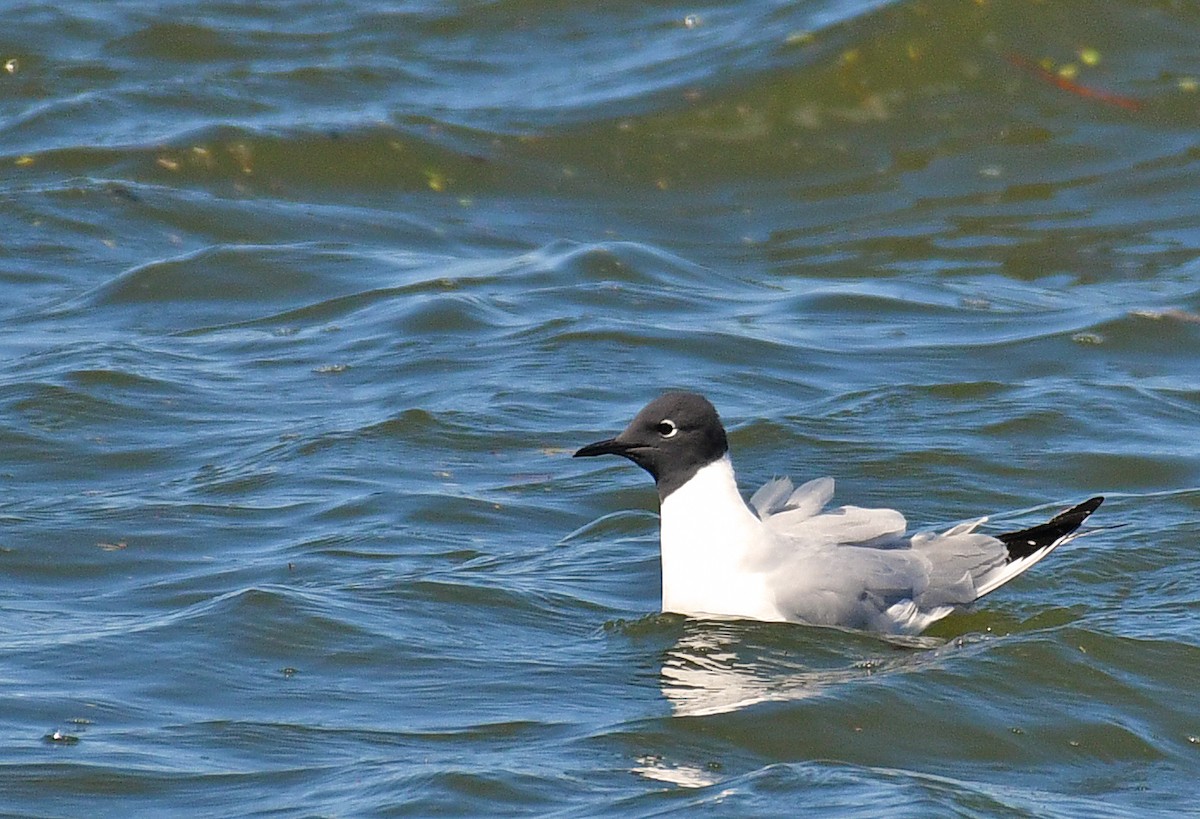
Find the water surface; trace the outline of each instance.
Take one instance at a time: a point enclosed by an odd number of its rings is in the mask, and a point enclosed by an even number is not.
[[[385,2],[188,3],[7,3],[0,16],[0,594],[0,813],[11,816],[533,814],[538,815],[1135,816],[1195,813],[1200,760],[1200,560],[1200,220],[1200,16],[1175,3],[886,2],[726,3]],[[702,390],[722,409],[746,493],[774,475],[837,475],[840,501],[898,506],[916,529],[993,513],[995,527],[1020,527],[1094,493],[1107,495],[1096,532],[911,646],[825,629],[660,617],[655,492],[629,464],[569,460],[574,448],[620,429],[636,409],[668,386]]]

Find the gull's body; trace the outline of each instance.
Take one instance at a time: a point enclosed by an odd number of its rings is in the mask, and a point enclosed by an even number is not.
[[[787,479],[776,479],[757,491],[747,506],[738,490],[724,430],[715,409],[703,396],[687,393],[668,393],[644,408],[620,436],[582,448],[575,455],[619,454],[648,470],[657,482],[661,507],[662,611],[698,616],[732,617],[846,627],[896,634],[913,634],[1011,580],[1067,541],[1103,499],[1095,497],[1034,528],[993,537],[977,531],[986,517],[941,532],[906,535],[906,521],[898,511],[847,506],[823,512],[833,493],[833,479],[821,478],[794,489]]]

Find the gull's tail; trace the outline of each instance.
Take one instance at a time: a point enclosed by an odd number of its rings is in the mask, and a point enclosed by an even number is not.
[[[977,581],[978,597],[982,597],[1020,574],[1044,558],[1053,550],[1077,536],[1076,531],[1082,524],[1104,501],[1103,497],[1097,496],[1064,511],[1045,523],[1018,531],[996,535],[1009,552],[1006,564],[991,571]]]

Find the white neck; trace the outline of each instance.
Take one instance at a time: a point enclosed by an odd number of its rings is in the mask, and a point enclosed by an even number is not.
[[[661,504],[662,605],[663,611],[694,615],[701,614],[747,617],[765,620],[784,620],[775,608],[761,576],[747,565],[752,552],[763,543],[767,535],[763,525],[747,506],[738,491],[731,462],[727,455],[701,469],[685,484],[670,494]]]

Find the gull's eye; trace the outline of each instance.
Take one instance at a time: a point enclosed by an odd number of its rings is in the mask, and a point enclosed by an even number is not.
[[[664,438],[671,438],[677,433],[678,429],[675,423],[669,419],[665,419],[658,423],[655,430]]]

